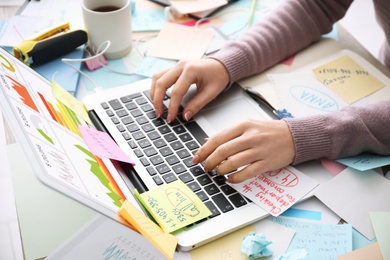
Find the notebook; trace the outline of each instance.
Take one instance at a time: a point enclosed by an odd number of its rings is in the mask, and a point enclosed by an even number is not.
[[[140,192],[180,179],[198,195],[212,212],[211,216],[176,233],[179,249],[187,251],[207,243],[231,232],[268,216],[266,212],[239,194],[225,183],[225,177],[217,176],[214,172],[204,173],[202,165],[193,165],[191,159],[194,152],[204,142],[204,138],[236,124],[245,119],[262,119],[271,120],[271,111],[265,111],[246,94],[240,86],[234,85],[215,100],[208,105],[187,124],[180,117],[171,124],[166,124],[165,120],[155,118],[153,108],[148,96],[151,78],[87,96],[83,101],[93,123],[92,128],[107,131],[119,146],[135,163],[134,168],[131,164],[98,157],[92,154],[81,137],[78,126],[88,126],[86,122],[53,96],[50,82],[22,63],[4,50],[0,48],[0,104],[14,134],[29,160],[32,170],[40,181],[54,189],[120,222],[125,221],[118,216],[119,206],[126,199],[141,210],[133,196],[134,187]],[[324,171],[310,169],[310,176],[324,173]],[[193,88],[185,98],[184,102],[194,94]]]

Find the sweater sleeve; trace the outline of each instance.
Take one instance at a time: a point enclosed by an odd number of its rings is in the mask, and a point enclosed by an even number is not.
[[[295,146],[296,155],[293,165],[306,161],[325,157],[331,159],[341,158],[356,155],[362,152],[370,152],[385,155],[390,155],[390,99],[363,107],[351,106],[346,107],[338,112],[301,118],[284,119],[287,123],[292,134]]]
[[[226,68],[229,74],[231,83],[248,76],[259,73],[283,60],[306,47],[312,43],[319,40],[322,35],[331,31],[333,24],[344,16],[352,0],[287,0],[256,24],[249,30],[241,35],[237,40],[229,41],[221,50],[210,57],[219,60]]]

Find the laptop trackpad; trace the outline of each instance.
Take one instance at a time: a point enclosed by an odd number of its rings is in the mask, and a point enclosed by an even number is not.
[[[225,101],[205,109],[196,117],[197,122],[204,128],[209,136],[224,129],[234,126],[243,121],[247,119],[270,119],[262,114],[257,104],[250,102],[247,98],[241,97],[236,99]]]

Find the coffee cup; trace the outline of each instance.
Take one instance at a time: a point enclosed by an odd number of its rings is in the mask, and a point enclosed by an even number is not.
[[[129,54],[132,48],[131,14],[131,0],[82,0],[82,11],[85,29],[88,34],[88,44],[96,48],[103,47],[104,49],[103,43],[109,41],[110,45],[104,55],[106,59],[114,59],[121,58]]]

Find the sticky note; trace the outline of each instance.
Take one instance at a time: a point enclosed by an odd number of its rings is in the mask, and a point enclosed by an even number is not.
[[[87,112],[83,104],[79,101],[67,91],[63,88],[53,79],[51,84],[52,86],[52,92],[56,99],[61,102],[74,112],[90,125],[92,125],[92,124],[89,117]]]
[[[371,212],[369,213],[372,225],[374,229],[377,240],[382,253],[384,259],[390,259],[390,247],[389,249],[390,241],[390,212]]]
[[[336,160],[338,162],[345,165],[358,170],[363,171],[373,169],[384,166],[390,164],[390,156],[385,156],[373,154],[365,153],[359,155],[350,157],[343,158]]]
[[[173,259],[174,252],[177,246],[178,239],[174,236],[168,233],[164,233],[160,227],[147,217],[129,202],[126,200],[122,205],[119,210],[119,214],[134,227],[156,247],[169,259]]]
[[[135,165],[135,164],[121,149],[113,140],[107,133],[96,130],[85,126],[79,125],[78,127],[84,141],[88,147],[91,152],[95,155],[102,158],[108,158],[124,162],[132,163],[130,164]]]
[[[350,104],[351,104],[367,96],[384,87],[384,84],[377,79],[347,55],[345,55],[319,67],[312,70],[318,80]]]
[[[214,32],[213,31],[170,23],[166,23],[159,33],[157,38],[147,53],[147,56],[173,60],[190,59],[199,59],[204,55],[214,36]]]
[[[292,167],[287,167],[278,170],[262,173],[254,177],[240,183],[235,184],[229,183],[230,187],[231,186],[245,196],[272,215],[277,216],[281,214],[297,202],[305,195],[317,186],[319,183]]]
[[[165,232],[173,232],[207,217],[211,215],[211,211],[207,207],[191,189],[180,180],[175,181],[140,194],[136,192],[134,193],[137,198],[142,204],[143,206]]]
[[[335,224],[323,224],[303,222],[278,218],[271,218],[274,222],[295,230],[296,231],[295,235],[290,244],[287,252],[291,252],[299,249],[304,248],[308,251],[310,259],[335,259],[340,255],[352,251],[352,226],[349,224],[333,225]]]

